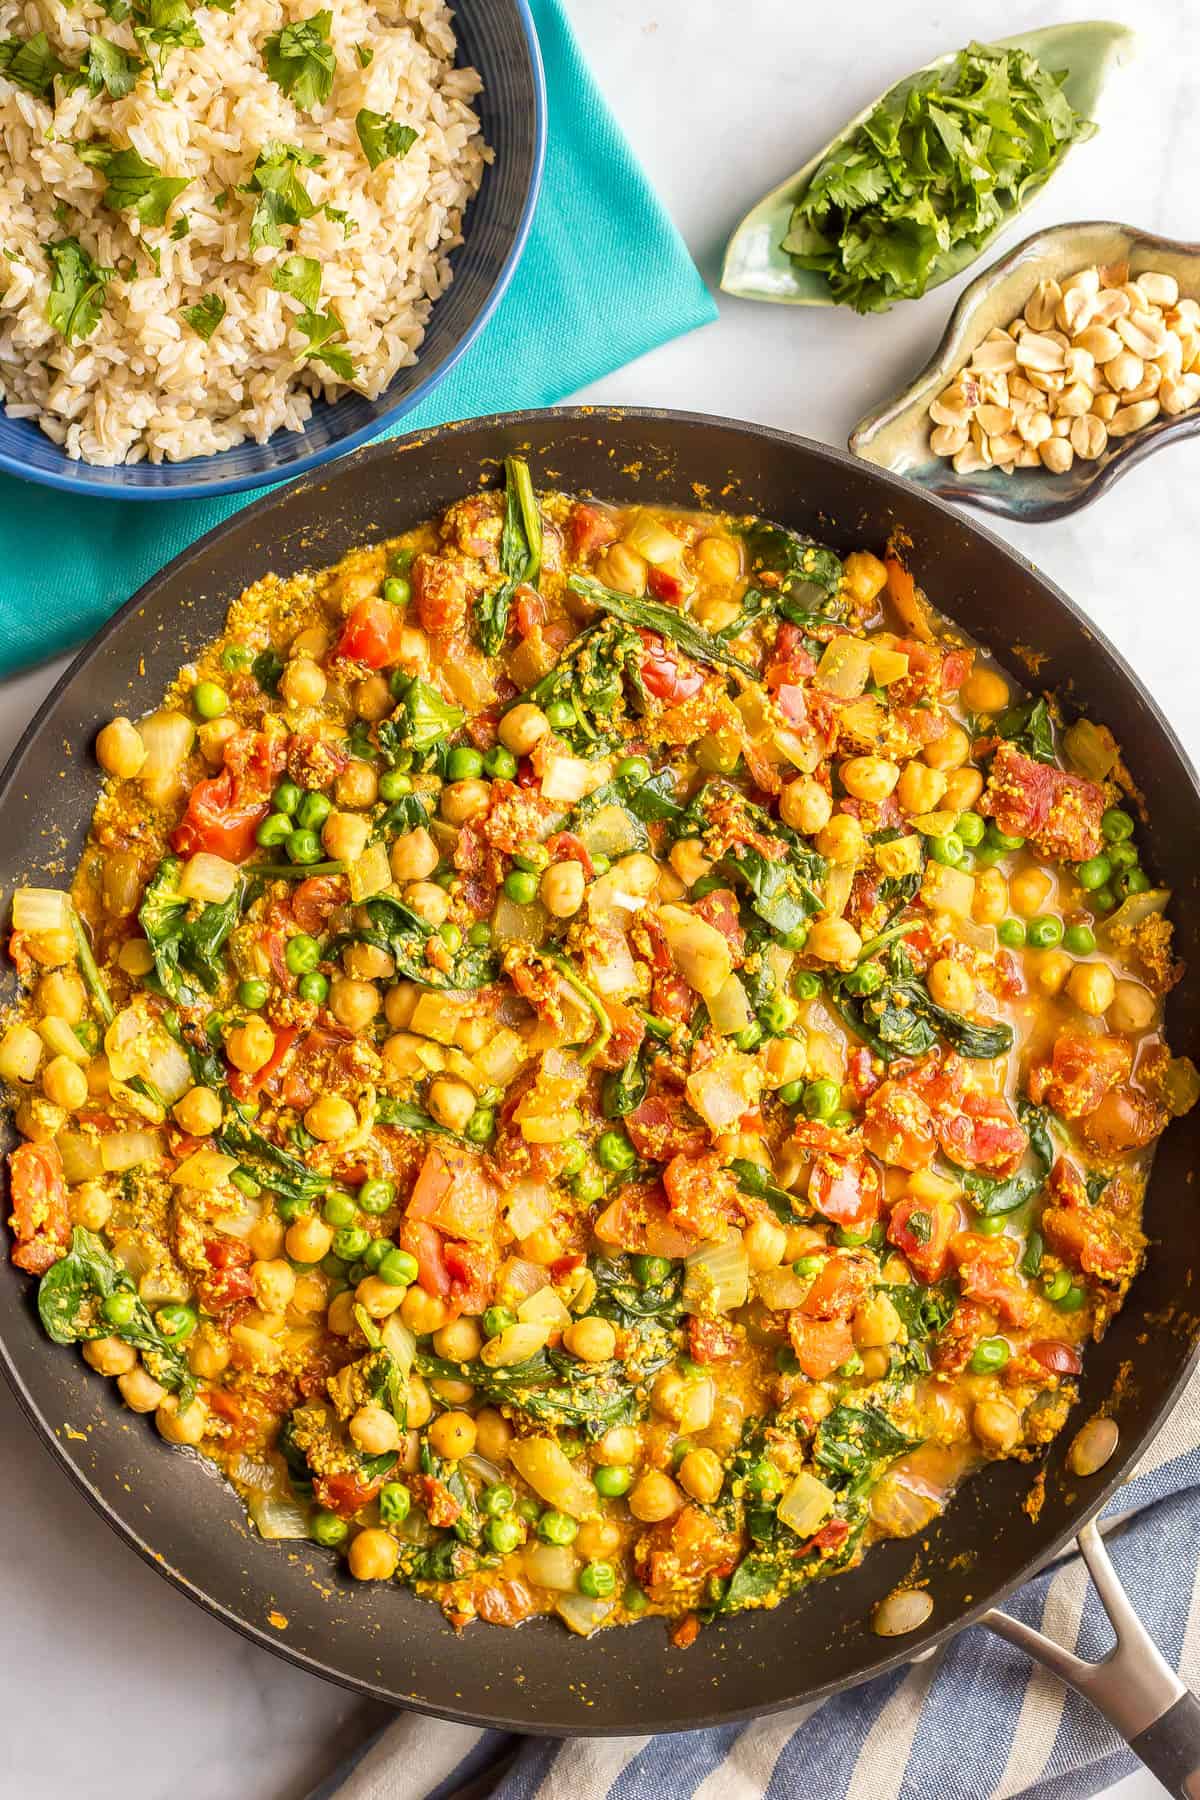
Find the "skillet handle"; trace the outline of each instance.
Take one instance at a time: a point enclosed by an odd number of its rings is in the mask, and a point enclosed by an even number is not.
[[[1094,1663],[1082,1659],[1033,1628],[997,1609],[986,1613],[980,1622],[1024,1651],[1081,1694],[1107,1718],[1175,1800],[1200,1800],[1200,1703],[1164,1659],[1143,1626],[1120,1583],[1093,1518],[1081,1531],[1077,1542],[1115,1633],[1115,1644],[1105,1657]]]

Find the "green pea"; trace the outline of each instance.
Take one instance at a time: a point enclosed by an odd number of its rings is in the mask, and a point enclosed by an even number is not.
[[[254,659],[254,653],[242,644],[232,643],[223,650],[220,658],[221,666],[229,672],[238,672],[249,668]]]
[[[525,1496],[517,1500],[516,1512],[526,1523],[536,1526],[541,1516],[541,1506],[537,1499],[530,1496]]]
[[[764,1034],[762,1027],[757,1021],[753,1021],[733,1036],[733,1040],[736,1047],[743,1052],[751,1052],[762,1042]]]
[[[467,1124],[464,1135],[469,1142],[479,1145],[490,1143],[495,1134],[495,1113],[489,1108],[477,1107]]]
[[[451,782],[480,778],[483,770],[483,756],[478,750],[467,746],[460,746],[452,749],[447,759],[446,769],[447,779]]]
[[[576,1198],[584,1205],[590,1205],[601,1199],[607,1189],[603,1176],[597,1169],[585,1168],[574,1178],[573,1189]]]
[[[525,1525],[520,1519],[513,1516],[491,1518],[486,1528],[486,1537],[491,1548],[501,1555],[511,1554],[523,1541],[525,1536]]]
[[[1002,946],[1009,948],[1020,948],[1026,943],[1027,931],[1024,921],[1016,917],[1003,919],[997,926],[997,937]]]
[[[313,937],[306,933],[298,933],[288,939],[285,949],[285,964],[291,974],[297,976],[312,972],[321,958],[321,946]]]
[[[577,1139],[569,1139],[561,1147],[561,1155],[560,1172],[563,1177],[569,1178],[579,1173],[585,1165],[587,1158],[586,1147]]]
[[[387,803],[392,803],[412,793],[413,783],[410,775],[395,769],[389,769],[379,777],[378,792],[380,799]]]
[[[293,1195],[278,1195],[275,1200],[275,1210],[279,1217],[287,1224],[295,1222],[298,1218],[306,1216],[312,1211],[312,1200],[305,1196]]]
[[[1149,891],[1151,884],[1149,878],[1141,868],[1135,866],[1122,873],[1114,885],[1117,892],[1125,896]]]
[[[678,1468],[686,1456],[696,1448],[695,1441],[689,1437],[679,1437],[671,1447],[671,1458],[673,1467]]]
[[[861,1357],[857,1351],[853,1351],[843,1364],[838,1366],[836,1373],[840,1376],[848,1379],[862,1373],[864,1365]]]
[[[411,598],[411,586],[408,580],[401,576],[391,576],[384,580],[383,589],[383,598],[390,604],[402,607],[408,605]]]
[[[382,1263],[391,1251],[392,1245],[387,1238],[381,1237],[372,1240],[363,1255],[362,1260],[370,1273],[377,1273]]]
[[[548,850],[541,844],[521,845],[513,855],[513,863],[518,870],[539,875],[548,866],[550,859]]]
[[[625,1611],[631,1616],[641,1616],[647,1611],[649,1604],[648,1598],[642,1589],[631,1582],[624,1590],[621,1603]]]
[[[380,1522],[386,1525],[400,1525],[406,1520],[411,1509],[411,1495],[407,1486],[400,1482],[386,1482],[380,1490],[379,1497]]]
[[[965,872],[970,872],[975,869],[977,862],[977,853],[969,849],[964,849],[955,867]]]
[[[293,816],[298,810],[304,798],[304,791],[295,783],[286,779],[277,785],[272,795],[272,804],[276,811]]]
[[[811,1120],[828,1120],[839,1107],[841,1095],[839,1084],[830,1079],[821,1078],[806,1085],[802,1104],[805,1115]]]
[[[453,868],[437,871],[433,877],[435,884],[448,891],[454,886],[457,877]]]
[[[974,848],[983,841],[986,830],[986,822],[978,813],[969,810],[960,815],[956,823],[955,832],[963,844],[969,848]]]
[[[108,1323],[119,1329],[133,1323],[138,1311],[138,1300],[135,1294],[127,1290],[121,1289],[107,1297],[103,1302],[101,1308],[102,1315]]]
[[[495,1517],[503,1516],[513,1511],[516,1501],[515,1490],[508,1483],[498,1482],[486,1488],[481,1501],[482,1509],[488,1516]]]
[[[698,899],[709,893],[713,892],[725,885],[725,878],[720,875],[710,873],[699,878],[691,887],[691,895],[692,899]],[[596,861],[593,857],[593,866]]]
[[[871,1228],[861,1229],[854,1229],[847,1227],[838,1227],[834,1234],[835,1241],[839,1247],[850,1248],[859,1247],[869,1242],[871,1237]]]
[[[633,1482],[633,1473],[631,1467],[619,1466],[602,1466],[596,1469],[593,1475],[593,1481],[599,1495],[605,1498],[619,1498],[627,1493]]]
[[[485,1310],[482,1316],[482,1325],[485,1336],[492,1338],[497,1336],[506,1329],[517,1323],[516,1312],[506,1306],[492,1305]]]
[[[513,868],[504,878],[503,887],[505,895],[516,905],[531,905],[536,898],[538,889],[537,878],[532,872]]]
[[[297,994],[300,999],[310,1004],[323,1005],[328,998],[329,988],[329,979],[319,970],[303,974],[297,982]]]
[[[1115,894],[1111,886],[1107,885],[1099,889],[1093,891],[1089,897],[1089,904],[1095,913],[1104,914],[1113,910],[1117,903]]]
[[[294,829],[286,837],[286,849],[289,860],[293,863],[301,866],[317,862],[321,857],[321,847],[315,832],[309,829]]]
[[[349,1285],[356,1288],[369,1272],[365,1262],[360,1260],[351,1264],[346,1270],[346,1278]]]
[[[401,1249],[391,1249],[380,1263],[378,1273],[380,1278],[387,1285],[393,1287],[409,1287],[415,1280],[418,1273],[418,1265],[415,1257],[410,1253]]]
[[[1082,1308],[1086,1302],[1087,1294],[1085,1288],[1073,1283],[1067,1290],[1067,1292],[1058,1299],[1057,1304],[1061,1311],[1072,1312]]]
[[[997,1337],[980,1339],[973,1353],[970,1366],[974,1373],[982,1375],[998,1371],[1006,1366],[1011,1356],[1011,1348],[1005,1339]]]
[[[74,1034],[82,1046],[89,1055],[97,1055],[100,1045],[100,1032],[94,1022],[85,1019],[80,1021],[72,1027]]]
[[[335,1232],[332,1247],[335,1253],[345,1261],[351,1263],[363,1256],[371,1241],[371,1233],[364,1227],[353,1225],[346,1225]]]
[[[335,1228],[351,1225],[357,1216],[357,1207],[354,1197],[343,1189],[331,1188],[326,1194],[323,1205],[323,1216],[326,1222]]]
[[[962,858],[964,848],[963,841],[955,831],[942,836],[934,837],[929,840],[929,851],[935,861],[946,866],[956,866]]]
[[[1114,872],[1129,869],[1137,865],[1139,858],[1137,847],[1131,842],[1126,841],[1111,845],[1106,853]]]
[[[537,1523],[538,1536],[545,1542],[560,1545],[568,1545],[574,1541],[579,1529],[577,1522],[567,1514],[553,1510],[549,1510],[542,1514]]]
[[[616,768],[616,778],[636,787],[643,785],[650,778],[651,768],[647,759],[640,756],[623,758]]]
[[[832,1128],[845,1130],[854,1123],[853,1115],[849,1110],[839,1109],[827,1121]]]
[[[1083,956],[1089,955],[1096,950],[1096,940],[1094,932],[1087,925],[1076,924],[1070,926],[1065,930],[1063,939],[1064,947],[1073,954]]]
[[[203,719],[209,720],[221,717],[229,708],[229,698],[224,689],[214,682],[205,680],[198,683],[192,692],[192,701],[198,715]]]
[[[1107,856],[1099,855],[1076,865],[1074,871],[1075,878],[1084,889],[1090,891],[1103,886],[1110,880],[1113,872],[1111,863]]]
[[[310,792],[305,795],[297,814],[297,821],[301,828],[313,832],[319,831],[326,821],[333,809],[331,800],[324,793]]]
[[[182,1303],[172,1303],[159,1308],[155,1316],[157,1324],[164,1337],[175,1343],[181,1343],[187,1340],[196,1329],[198,1322],[197,1313],[193,1307]]]
[[[499,744],[484,754],[482,761],[483,773],[491,779],[515,780],[518,766],[517,759],[510,750]]]
[[[846,984],[848,990],[859,996],[865,996],[877,991],[885,982],[885,975],[881,963],[873,961],[857,968],[847,977]]]
[[[809,1253],[796,1260],[792,1265],[793,1273],[800,1279],[811,1279],[817,1274],[824,1264],[825,1258],[819,1254]]]
[[[595,852],[590,855],[594,872],[597,877],[604,875],[611,869],[611,859],[607,856],[600,852]]]
[[[807,1084],[804,1080],[797,1080],[785,1084],[776,1091],[778,1096],[787,1106],[797,1106],[802,1103]]]
[[[578,716],[575,707],[569,700],[561,699],[549,703],[545,710],[545,716],[552,729],[556,731],[568,730],[576,724]]]
[[[999,847],[985,843],[974,852],[974,861],[977,868],[989,869],[998,866],[1004,859],[1006,852]]]
[[[1040,915],[1028,921],[1026,930],[1027,940],[1030,946],[1039,949],[1053,947],[1061,943],[1064,933],[1062,919],[1052,915]]]
[[[984,1215],[976,1220],[974,1226],[975,1231],[985,1236],[996,1236],[1002,1234],[1005,1229],[1005,1221],[1003,1215]]]
[[[269,814],[260,822],[255,833],[256,842],[262,847],[267,848],[277,847],[286,841],[293,829],[292,821],[286,813],[276,811]]]
[[[389,553],[388,566],[390,574],[407,576],[417,553],[414,547],[403,546],[397,548]]]
[[[750,1468],[747,1474],[747,1485],[753,1493],[764,1499],[772,1497],[782,1492],[783,1479],[775,1465],[765,1458],[759,1458]]]
[[[616,1586],[616,1571],[611,1563],[597,1560],[588,1563],[579,1573],[578,1584],[580,1592],[590,1598],[603,1598],[613,1593]]]
[[[612,1173],[620,1173],[632,1168],[636,1161],[636,1152],[623,1130],[609,1129],[601,1135],[595,1146],[595,1155],[600,1167]]]
[[[349,1524],[335,1513],[320,1509],[313,1513],[310,1522],[310,1534],[313,1540],[324,1547],[335,1547],[344,1542],[349,1533]]]
[[[1043,1288],[1047,1299],[1053,1303],[1059,1303],[1071,1287],[1071,1278],[1069,1272],[1064,1269],[1060,1269],[1054,1273],[1043,1278]]]
[[[1022,836],[1003,833],[994,823],[988,825],[986,831],[986,841],[991,845],[1005,851],[1010,851],[1021,849],[1027,840]]]
[[[669,1259],[659,1256],[637,1254],[631,1258],[631,1268],[635,1279],[642,1288],[658,1287],[668,1279],[671,1271]]]
[[[1114,844],[1126,841],[1133,835],[1135,828],[1135,821],[1128,812],[1120,808],[1113,807],[1106,810],[1101,818],[1101,832],[1107,842]]]
[[[803,950],[806,946],[811,926],[806,922],[802,922],[783,935],[781,941],[784,948],[797,952]],[[693,893],[698,892],[700,887],[698,882],[693,889]],[[721,878],[715,878],[717,885],[722,885]],[[714,879],[706,876],[705,880]]]
[[[265,1004],[269,993],[267,983],[259,979],[251,979],[240,981],[237,990],[237,998],[239,1006],[248,1010],[257,1011]]]
[[[365,1213],[370,1213],[375,1216],[386,1211],[396,1197],[396,1182],[386,1181],[380,1176],[376,1176],[372,1181],[364,1181],[358,1192],[358,1203]]]
[[[472,925],[467,932],[467,943],[474,948],[487,948],[492,942],[492,927],[486,920],[481,920]]]
[[[335,1255],[330,1251],[321,1261],[319,1266],[322,1272],[332,1280],[343,1280],[347,1266],[343,1260]]]
[[[796,1002],[784,995],[776,995],[760,1009],[760,1021],[767,1032],[776,1036],[786,1033],[795,1021],[798,1011]]]

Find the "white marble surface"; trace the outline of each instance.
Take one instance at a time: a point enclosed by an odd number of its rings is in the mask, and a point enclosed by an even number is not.
[[[382,1716],[380,1711],[287,1666],[211,1621],[126,1552],[55,1471],[0,1385],[0,1608],[7,1650],[0,1702],[1,1791],[33,1800],[297,1800]],[[566,0],[598,78],[708,280],[715,285],[722,243],[741,212],[889,82],[955,44],[1090,12],[1056,0],[1014,9],[977,0],[850,0],[838,9],[800,0]],[[585,398],[679,407],[764,421],[840,445],[857,416],[926,360],[957,290],[948,287],[881,318],[722,301],[720,322],[593,386]],[[1194,680],[1194,495],[1200,475],[1200,442],[1191,442],[1140,467],[1092,511],[1060,524],[1005,532],[1092,612],[1164,705],[1194,756],[1200,751],[1200,713]],[[1100,136],[1082,149],[1028,215],[1029,227],[1071,218],[1111,217],[1181,237],[1195,236],[1195,169],[1200,163],[1200,8],[1191,0],[1126,0],[1119,12],[1144,33],[1140,59],[1111,89]],[[5,755],[58,666],[0,686],[0,749]],[[1147,1776],[1112,1790],[1126,1800],[1162,1793]]]

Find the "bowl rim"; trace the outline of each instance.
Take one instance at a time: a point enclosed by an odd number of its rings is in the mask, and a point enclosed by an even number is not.
[[[490,322],[511,282],[528,241],[542,185],[546,158],[548,106],[544,63],[529,0],[510,0],[525,42],[534,99],[533,158],[515,234],[489,293],[465,331],[440,362],[388,411],[331,443],[306,453],[276,472],[253,471],[239,476],[223,476],[152,486],[133,485],[106,490],[94,485],[89,464],[64,458],[63,469],[34,468],[0,445],[0,472],[37,485],[91,499],[149,502],[211,498],[281,486],[385,434],[437,389]],[[171,465],[184,471],[196,459],[188,458]]]

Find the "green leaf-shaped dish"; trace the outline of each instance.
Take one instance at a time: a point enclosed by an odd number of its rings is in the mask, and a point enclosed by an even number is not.
[[[870,103],[804,166],[765,196],[742,220],[727,245],[721,281],[722,290],[742,298],[792,305],[833,305],[835,301],[822,272],[800,268],[780,246],[790,227],[792,212],[825,158],[843,144],[886,96],[912,83],[912,74]],[[1063,89],[1076,113],[1093,118],[1110,72],[1132,60],[1136,36],[1130,28],[1113,22],[1091,21],[1058,25],[994,41],[992,49],[1022,49],[1032,54],[1048,71],[1069,70]],[[980,242],[962,242],[940,259],[927,287],[937,286],[966,269],[1025,207],[1010,207],[1001,222]],[[922,75],[951,65],[958,53],[957,47],[918,73]],[[1028,195],[1027,205],[1043,191],[1044,183]]]

